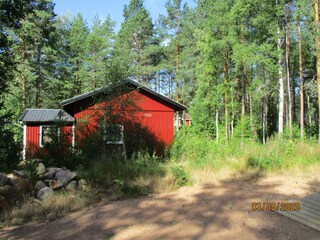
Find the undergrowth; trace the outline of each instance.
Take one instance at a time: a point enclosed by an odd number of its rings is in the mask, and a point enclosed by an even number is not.
[[[227,144],[223,138],[219,142],[204,135],[193,132],[192,128],[184,128],[178,135],[171,150],[171,157],[173,161],[185,163],[190,170],[205,169],[219,170],[227,168],[236,171],[243,171],[249,169],[256,169],[273,172],[279,170],[295,168],[305,168],[315,164],[320,164],[320,149],[318,143],[314,140],[306,140],[302,141],[298,139],[289,139],[285,137],[280,138],[278,137],[271,138],[265,145],[251,138],[247,138],[233,137]]]

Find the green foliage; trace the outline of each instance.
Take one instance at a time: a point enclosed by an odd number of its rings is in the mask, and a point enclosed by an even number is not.
[[[147,54],[148,46],[153,45],[154,27],[149,12],[144,8],[142,0],[131,0],[129,4],[124,6],[123,16],[125,18],[117,37],[113,53],[113,65],[124,68],[124,73],[125,77],[134,77],[138,81],[146,81],[152,73],[150,73],[150,66],[153,62],[151,58],[152,54]]]
[[[248,140],[256,140],[255,137],[257,136],[255,136],[253,127],[256,123],[247,116],[243,117],[242,117],[237,124],[234,130],[234,137],[243,140],[241,141]]]
[[[170,153],[172,157],[176,161],[182,162],[193,169],[217,169],[226,168],[238,171],[250,168],[257,168],[261,170],[266,170],[275,171],[281,169],[287,169],[297,167],[306,167],[311,165],[320,163],[318,143],[311,140],[302,142],[295,140],[296,141],[276,137],[272,139],[265,145],[251,139],[244,140],[241,136],[232,138],[228,145],[223,142],[217,142],[203,135],[202,136],[194,132],[190,129],[179,132]]]
[[[17,165],[19,161],[19,153],[21,149],[21,145],[14,139],[14,132],[12,128],[12,121],[11,117],[7,114],[2,114],[4,113],[0,112],[0,134],[1,138],[0,145],[0,171],[2,172],[6,172],[11,170],[14,169]]]
[[[119,195],[117,197],[123,197],[144,195],[150,192],[149,186],[138,185],[137,180],[142,177],[145,178],[151,178],[155,176],[165,176],[165,169],[161,159],[155,156],[151,156],[147,153],[143,152],[139,152],[130,159],[125,161],[120,155],[112,154],[102,155],[93,160],[89,161],[84,165],[80,166],[78,169],[80,176],[93,183],[96,187],[110,188]]]
[[[57,121],[49,130],[47,137],[51,140],[44,144],[42,151],[38,155],[46,166],[62,166],[66,167],[70,169],[74,169],[77,163],[78,159],[75,158],[70,141],[72,135],[71,130],[65,130],[66,124],[62,122]]]
[[[171,171],[174,177],[175,185],[178,187],[184,186],[189,184],[190,182],[190,176],[186,173],[185,169],[181,166],[176,165],[178,166],[173,166],[171,169]]]

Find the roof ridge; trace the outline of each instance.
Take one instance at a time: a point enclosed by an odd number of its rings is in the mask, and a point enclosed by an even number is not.
[[[64,110],[62,109],[26,109],[19,119],[19,121],[26,122],[54,122],[58,120],[60,120],[68,122],[72,122],[74,121],[74,117],[73,117]]]
[[[136,88],[141,89],[157,97],[158,97],[172,106],[176,107],[172,109],[179,110],[186,110],[187,108],[185,105],[181,104],[170,98],[162,94],[157,92],[146,86],[140,83],[135,81],[128,78],[128,79],[121,81],[116,82],[113,87],[115,87],[123,85],[127,83],[129,83],[135,86]],[[101,88],[96,89],[80,95],[76,96],[73,97],[60,102],[61,107],[64,107],[75,102],[91,97],[92,97],[96,94],[103,93],[103,92],[108,90],[108,88],[111,88],[112,84],[113,83],[109,83],[109,84]]]
[[[51,108],[53,109],[47,108],[28,108],[24,110],[62,110],[65,111],[62,109],[55,109]]]

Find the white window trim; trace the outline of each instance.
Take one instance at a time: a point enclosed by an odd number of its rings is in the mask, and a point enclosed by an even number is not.
[[[42,129],[45,128],[52,128],[57,126],[51,125],[40,125],[40,131],[39,138],[40,136],[39,141],[39,145],[42,149],[44,146],[42,143],[42,131],[43,133]],[[58,126],[58,137],[60,137],[60,129]]]
[[[121,129],[121,140],[119,141],[107,141],[107,144],[119,144],[119,145],[124,143],[123,139],[124,135],[124,126],[121,124],[108,124],[107,126],[106,124],[106,128],[108,126],[119,126]]]

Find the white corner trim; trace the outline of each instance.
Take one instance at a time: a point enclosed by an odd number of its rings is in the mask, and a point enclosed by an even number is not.
[[[23,160],[26,160],[26,152],[27,136],[27,127],[25,124],[23,127]]]
[[[44,126],[40,125],[39,130],[40,131],[39,134],[39,146],[42,147],[43,147],[42,142],[42,127]]]
[[[75,143],[75,126],[73,123],[72,130],[72,148],[74,151]]]

